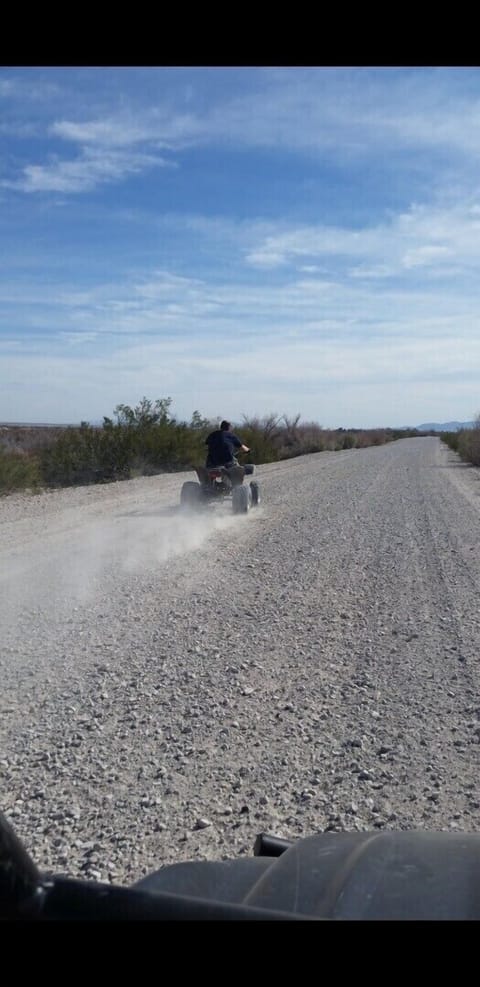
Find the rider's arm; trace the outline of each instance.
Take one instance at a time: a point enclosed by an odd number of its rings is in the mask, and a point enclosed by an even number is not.
[[[244,452],[248,452],[250,451],[249,447],[245,446],[236,435],[230,433],[229,439],[236,449],[238,449]]]

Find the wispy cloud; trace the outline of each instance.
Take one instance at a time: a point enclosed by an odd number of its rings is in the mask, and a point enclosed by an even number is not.
[[[147,168],[172,167],[171,163],[158,156],[149,154],[115,151],[85,150],[76,160],[62,160],[56,159],[45,165],[28,165],[24,168],[22,177],[15,181],[3,180],[0,184],[4,187],[15,188],[28,193],[45,192],[76,193],[90,191],[100,184],[124,179],[128,176],[142,172]]]
[[[108,414],[119,401],[135,402],[143,394],[172,395],[180,414],[221,412],[238,417],[242,411],[297,410],[326,424],[407,424],[439,417],[442,402],[451,401],[441,419],[471,417],[479,377],[480,247],[480,77],[477,70],[420,69],[85,69],[0,70],[2,153],[0,161],[0,245],[4,261],[0,275],[0,416],[18,420],[27,406],[44,420],[48,404],[52,420],[81,420]]]
[[[438,167],[445,172],[460,161],[480,154],[480,99],[471,93],[471,72],[455,73],[429,69],[413,69],[409,72],[313,68],[309,69],[251,70],[230,74],[225,70],[214,70],[208,84],[218,83],[213,99],[211,89],[206,89],[203,70],[190,70],[194,83],[188,100],[172,90],[172,71],[168,76],[169,86],[161,86],[166,77],[162,70],[145,70],[148,96],[142,100],[138,92],[130,95],[119,110],[117,101],[102,95],[98,115],[81,116],[78,104],[74,116],[58,117],[60,83],[48,84],[43,80],[36,94],[35,79],[0,78],[0,96],[11,99],[27,92],[44,102],[50,93],[52,115],[45,132],[52,140],[74,143],[82,149],[83,165],[96,150],[135,149],[136,168],[151,167],[148,149],[161,148],[179,153],[194,146],[271,149],[318,156],[344,163],[375,161],[380,153],[384,169],[396,153],[403,152],[403,160],[396,157],[395,168],[402,170],[409,166],[411,151],[438,152]],[[31,162],[17,186],[25,191],[51,189],[47,175],[57,175],[52,166]],[[109,168],[104,173],[90,168],[88,181],[66,181],[67,191],[89,191],[92,182],[129,176],[131,169]],[[119,91],[128,86],[129,73],[118,76]],[[77,163],[65,161],[65,169],[72,171]],[[31,127],[31,121],[18,121],[18,127]],[[64,100],[74,106],[71,92]]]
[[[19,101],[31,103],[50,102],[61,94],[62,90],[61,86],[51,81],[44,78],[39,78],[37,74],[34,75],[32,70],[32,73],[19,78],[18,74],[7,75],[0,78],[0,99],[7,101]]]
[[[32,352],[17,353],[3,349],[2,360],[7,381],[2,403],[7,419],[18,420],[26,406],[44,421],[48,405],[50,420],[80,421],[109,415],[118,402],[134,403],[145,393],[154,396],[173,396],[177,413],[188,418],[195,406],[207,415],[219,414],[225,407],[238,421],[242,414],[275,409],[288,412],[301,411],[304,419],[311,417],[326,425],[351,424],[415,424],[427,393],[439,409],[438,381],[442,381],[442,401],[453,398],[461,380],[465,400],[470,400],[473,414],[478,402],[478,374],[480,367],[480,341],[463,335],[461,327],[457,338],[448,338],[433,346],[420,338],[409,340],[395,339],[387,346],[379,340],[365,339],[362,347],[344,347],[341,337],[324,345],[321,340],[300,343],[278,338],[275,347],[265,344],[260,335],[250,340],[247,361],[239,359],[240,345],[225,352],[209,347],[201,338],[150,340],[121,347],[118,343],[105,352],[92,353],[66,340],[67,352],[45,353],[40,346]],[[28,381],[42,380],[42,389],[30,391],[26,402]],[[59,419],[58,408],[66,409]]]
[[[328,226],[304,227],[269,235],[246,253],[246,262],[254,267],[268,269],[296,263],[302,258],[319,259],[330,269],[341,260],[350,263],[354,260],[358,264],[350,271],[354,277],[383,278],[419,267],[441,271],[455,263],[463,266],[465,272],[478,266],[480,259],[480,219],[477,200],[462,202],[450,207],[413,206],[406,212],[373,227],[361,229]]]
[[[95,145],[105,147],[119,147],[135,145],[140,143],[167,148],[175,148],[188,146],[203,136],[201,122],[190,115],[180,114],[175,111],[157,107],[137,115],[124,113],[106,118],[79,122],[66,120],[53,122],[49,132],[56,137],[84,145]]]

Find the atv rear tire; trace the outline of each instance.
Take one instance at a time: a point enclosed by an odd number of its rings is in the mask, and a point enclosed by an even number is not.
[[[261,502],[260,488],[258,482],[254,481],[250,481],[250,486],[252,501],[252,506],[257,507]]]
[[[192,481],[187,481],[182,485],[180,497],[181,505],[192,510],[199,509],[202,505],[204,501],[204,497],[201,485],[199,483]]]
[[[252,494],[249,486],[245,485],[241,485],[233,488],[232,497],[232,503],[233,513],[236,514],[248,513],[252,504]]]

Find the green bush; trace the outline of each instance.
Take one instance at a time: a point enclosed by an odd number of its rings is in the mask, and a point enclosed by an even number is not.
[[[453,451],[457,452],[461,459],[476,466],[480,466],[480,415],[477,415],[473,428],[467,428],[461,429],[456,432],[444,432],[439,434],[441,438]]]
[[[38,488],[41,482],[40,472],[37,460],[33,455],[26,453],[20,453],[10,452],[0,448],[0,494],[4,494],[11,493],[17,490],[33,489],[34,490]]]
[[[463,429],[458,432],[458,447],[457,451],[463,460],[469,462],[475,466],[480,466],[480,424],[471,429]]]
[[[460,432],[441,432],[440,435],[441,440],[446,444],[454,451],[458,451],[459,441]]]

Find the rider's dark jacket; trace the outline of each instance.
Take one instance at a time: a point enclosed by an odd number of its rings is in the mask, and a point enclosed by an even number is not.
[[[207,468],[212,468],[218,466],[224,466],[231,463],[234,459],[236,449],[241,448],[242,443],[237,436],[232,433],[225,430],[217,430],[209,434],[206,440],[206,444],[208,448],[207,462],[206,463]]]

